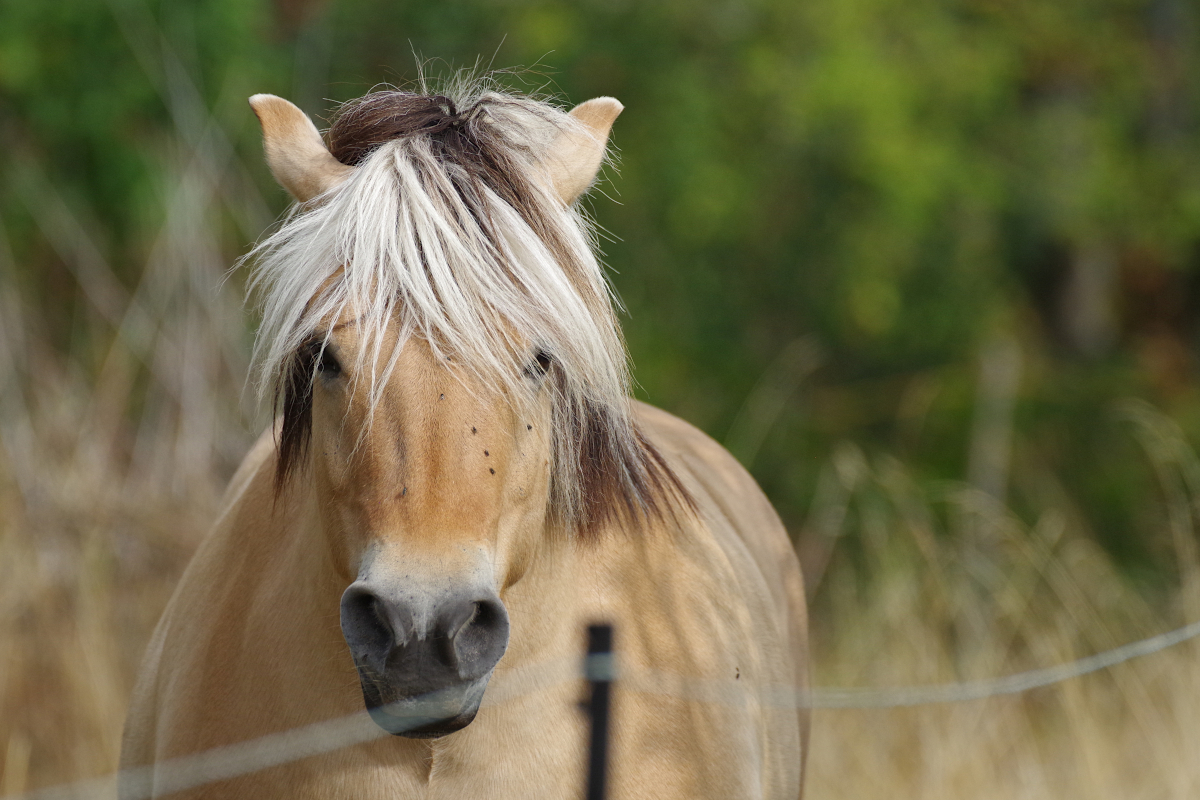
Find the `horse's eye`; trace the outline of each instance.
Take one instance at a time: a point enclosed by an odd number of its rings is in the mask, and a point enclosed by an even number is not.
[[[551,366],[552,360],[551,356],[544,350],[539,350],[536,354],[531,362],[525,367],[525,375],[530,378],[539,379],[545,376]]]
[[[336,358],[326,349],[322,354],[319,362],[317,368],[319,372],[328,377],[332,377],[341,373],[342,369],[340,364]]]
[[[332,378],[337,376],[342,372],[342,368],[339,362],[329,347],[316,343],[312,345],[312,354],[316,361],[315,367],[316,371],[326,378]]]

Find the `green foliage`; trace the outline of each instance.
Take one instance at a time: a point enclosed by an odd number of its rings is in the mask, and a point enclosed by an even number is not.
[[[1112,402],[1132,395],[1166,408],[1194,438],[1200,431],[1195,359],[1200,223],[1200,82],[1195,9],[1183,0],[776,0],[635,3],[625,0],[404,3],[363,0],[175,3],[11,0],[0,7],[0,116],[6,141],[0,202],[24,293],[47,306],[78,302],[78,294],[30,213],[18,176],[30,163],[76,207],[88,209],[109,257],[127,283],[162,219],[166,169],[181,137],[227,137],[234,148],[223,169],[245,162],[271,210],[230,211],[223,251],[231,260],[284,200],[259,164],[256,126],[243,98],[260,90],[292,97],[317,117],[378,83],[411,80],[418,57],[437,57],[450,66],[534,64],[517,87],[550,90],[573,102],[604,93],[627,105],[614,134],[621,160],[592,205],[611,238],[604,247],[629,313],[626,329],[642,394],[731,443],[799,531],[827,454],[844,439],[901,456],[923,479],[971,479],[970,454],[987,390],[976,366],[989,341],[1016,341],[1023,356],[1011,399],[1007,490],[1016,507],[1038,512],[1045,475],[1055,477],[1108,547],[1136,561],[1157,523],[1143,512],[1155,483]],[[807,342],[808,361],[786,355],[795,342]]]

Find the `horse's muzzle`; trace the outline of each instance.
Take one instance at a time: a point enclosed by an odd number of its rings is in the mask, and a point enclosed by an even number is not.
[[[358,671],[365,704],[375,722],[390,733],[413,738],[434,738],[459,730],[475,718],[491,673],[507,647],[509,627],[508,615],[500,599],[490,592],[448,593],[440,597],[419,593],[387,590],[360,579],[346,590],[341,601],[341,626]]]

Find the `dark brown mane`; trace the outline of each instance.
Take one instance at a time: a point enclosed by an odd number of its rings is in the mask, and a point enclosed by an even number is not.
[[[594,535],[611,523],[673,518],[677,511],[696,512],[695,501],[657,448],[635,427],[637,446],[629,460],[620,458],[626,451],[615,444],[616,431],[609,414],[604,410],[585,403],[571,422],[579,433],[581,444],[578,461],[583,497],[577,527],[585,538]]]
[[[336,114],[328,134],[330,152],[342,163],[355,167],[380,145],[396,139],[418,134],[442,139],[448,152],[463,151],[470,147],[469,137],[473,126],[466,124],[481,110],[479,104],[460,112],[451,99],[442,95],[427,96],[398,91],[380,91],[343,105]]]

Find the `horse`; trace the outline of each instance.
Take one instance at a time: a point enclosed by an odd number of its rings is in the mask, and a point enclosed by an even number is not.
[[[245,258],[263,314],[252,357],[261,392],[274,398],[275,418],[234,474],[213,526],[184,572],[147,648],[129,709],[121,753],[121,797],[390,798],[565,798],[582,791],[588,749],[579,665],[588,622],[614,624],[618,670],[613,695],[608,785],[610,798],[796,798],[801,796],[809,722],[803,703],[777,701],[807,689],[807,618],[800,566],[781,521],[753,479],[721,446],[687,422],[631,398],[628,359],[617,319],[619,306],[596,254],[595,230],[579,206],[607,159],[609,132],[623,106],[611,97],[594,98],[570,110],[479,81],[440,91],[380,89],[339,107],[325,140],[305,112],[276,95],[251,96],[271,173],[297,202]],[[350,741],[231,768],[228,759],[344,719],[357,720]],[[728,688],[720,702],[685,691],[655,691],[620,677],[640,673]]]

